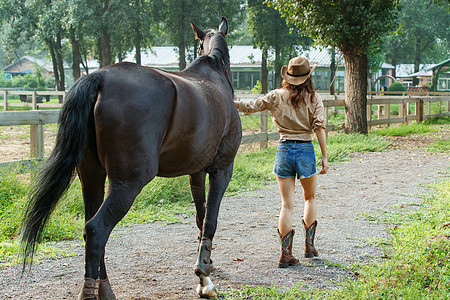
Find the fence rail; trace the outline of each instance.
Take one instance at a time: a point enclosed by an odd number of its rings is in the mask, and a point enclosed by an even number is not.
[[[14,107],[28,106],[30,102],[32,110],[36,110],[40,107],[60,108],[65,99],[67,92],[65,91],[35,91],[13,90],[1,89],[0,94],[3,98],[3,111],[8,111],[10,106],[13,106],[9,101],[8,96],[19,96],[22,102],[18,103],[14,103]],[[56,96],[61,97],[61,103],[43,103],[42,100],[45,96],[48,100],[50,96]],[[30,101],[28,101],[28,97],[31,97]]]
[[[387,125],[398,123],[406,123],[413,120],[418,121],[434,117],[450,116],[450,95],[432,96],[387,96],[369,95],[367,101],[368,126]],[[0,168],[20,164],[25,165],[44,158],[44,125],[58,122],[59,110],[32,110],[30,111],[10,111],[0,112],[0,126],[26,125],[30,125],[30,151],[32,159],[28,159],[20,161],[6,162],[0,162]],[[260,143],[260,147],[267,147],[267,142],[271,140],[276,140],[280,138],[278,132],[270,132],[268,129],[268,112],[261,112],[259,133],[244,135],[241,144],[256,143]],[[343,107],[345,106],[344,95],[321,95],[322,97],[325,109],[325,119],[327,132],[339,129],[337,125],[328,123],[330,115],[344,111]],[[236,98],[249,100],[255,99],[261,95],[241,94],[236,94]],[[398,105],[398,115],[391,115],[391,105]],[[437,103],[436,113],[431,113],[431,103]],[[39,92],[26,92],[36,96]],[[414,104],[414,111],[411,111],[411,104]],[[53,95],[60,95],[58,91]]]

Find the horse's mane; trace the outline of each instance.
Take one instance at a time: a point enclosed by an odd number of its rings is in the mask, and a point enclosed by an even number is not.
[[[226,40],[221,34],[219,34],[214,36],[214,46],[209,56],[214,58],[220,66],[221,65],[225,64],[229,72],[230,62],[230,58]]]

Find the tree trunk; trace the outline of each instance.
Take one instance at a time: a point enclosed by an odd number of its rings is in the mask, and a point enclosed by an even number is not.
[[[137,35],[135,41],[135,59],[137,64],[140,65],[141,65],[141,39],[138,32],[136,33]],[[139,31],[137,28],[136,31]]]
[[[101,51],[102,53],[100,63],[100,67],[104,67],[111,64],[112,61],[111,56],[111,45],[110,41],[111,37],[109,31],[108,33],[108,29],[107,24],[102,24],[101,33]],[[103,3],[103,18],[107,20],[106,15],[108,14],[109,8],[109,0],[105,0]]]
[[[368,69],[367,54],[360,54],[355,50],[351,50],[344,53],[345,65],[345,73],[346,77],[345,86],[345,131],[348,133],[359,133],[366,134],[368,133],[367,124],[367,75]]]
[[[64,63],[62,53],[62,48],[61,35],[59,31],[57,35],[56,50],[56,54],[57,62],[59,70],[60,83],[60,87],[59,91],[65,91],[65,78]],[[63,103],[63,96],[59,96],[59,103]]]
[[[103,27],[102,32],[102,37],[101,41],[102,47],[102,60],[100,66],[100,67],[104,67],[107,66],[111,64],[111,52],[110,39],[110,35],[106,27]]]
[[[416,42],[416,46],[414,58],[414,73],[419,72],[421,57],[420,59],[421,53],[421,46],[420,48],[421,43],[419,39],[417,39]],[[412,85],[414,86],[418,86],[419,84],[419,78],[415,76],[413,78]]]
[[[185,47],[185,42],[183,41],[181,41],[178,46],[179,50],[179,69],[180,71],[185,69],[186,68],[186,64]]]
[[[186,51],[185,32],[185,17],[184,13],[181,13],[179,19],[179,28],[180,38],[178,46],[179,52],[179,69],[180,71],[185,69],[186,67],[186,56],[185,49]],[[180,5],[182,6],[180,8],[182,12],[184,12],[184,8],[185,2],[181,1]]]
[[[81,76],[81,74],[80,65],[82,61],[81,56],[78,39],[76,39],[75,30],[71,26],[69,30],[72,48],[72,70],[74,81],[75,83]]]
[[[281,64],[282,66],[280,59],[281,50],[279,46],[276,46],[275,49],[275,60],[274,64],[275,72],[275,84],[274,88],[280,88],[281,86],[282,79],[281,76]]]
[[[97,37],[97,41],[98,57],[99,66],[100,68],[103,67],[103,54],[102,43],[102,39],[100,35]]]
[[[336,52],[335,47],[333,47],[331,51],[331,55],[330,74],[330,95],[334,95],[335,93],[335,85],[336,67],[336,56],[335,58]]]
[[[137,64],[141,66],[141,44],[142,40],[141,31],[141,24],[139,18],[139,11],[136,12],[137,16],[137,23],[135,29],[135,59]],[[135,3],[136,8],[139,10],[143,9],[142,8],[142,4],[140,0],[136,0]]]
[[[261,73],[261,77],[262,93],[265,94],[268,92],[268,78],[267,59],[268,53],[267,49],[263,49],[262,54]]]
[[[55,81],[56,86],[58,91],[62,90],[61,89],[61,85],[59,73],[57,60],[55,50],[54,44],[52,40],[50,39],[46,39],[47,46],[48,46],[52,61],[53,70]]]

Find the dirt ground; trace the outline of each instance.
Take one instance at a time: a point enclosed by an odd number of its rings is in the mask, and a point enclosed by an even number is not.
[[[318,176],[318,222],[316,245],[320,255],[318,259],[302,259],[298,266],[282,269],[276,268],[280,247],[276,231],[280,203],[280,199],[275,182],[261,190],[247,192],[223,199],[219,217],[219,224],[213,244],[212,258],[216,269],[211,277],[219,292],[244,285],[291,287],[298,283],[304,288],[311,287],[324,289],[336,287],[340,281],[353,275],[346,266],[383,258],[383,248],[373,246],[381,239],[387,237],[387,225],[369,221],[363,214],[375,214],[390,210],[397,204],[418,202],[427,184],[447,177],[450,164],[450,155],[423,151],[423,146],[444,135],[393,139],[394,147],[388,151],[372,153],[354,153],[350,161],[331,166],[328,174]],[[196,260],[197,234],[194,217],[190,216],[181,223],[167,225],[159,222],[116,228],[108,243],[106,251],[109,276],[113,289],[118,299],[198,299],[195,289],[198,280],[192,271]],[[12,266],[0,270],[0,299],[75,299],[83,276],[84,248],[79,240],[58,245],[72,256],[58,259],[47,259],[20,278],[20,266]],[[303,231],[301,227],[303,204],[300,198],[302,188],[297,185],[298,202],[294,227],[296,231],[293,250],[295,255],[301,256]]]

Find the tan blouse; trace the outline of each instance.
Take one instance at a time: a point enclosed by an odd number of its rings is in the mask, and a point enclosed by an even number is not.
[[[248,114],[266,110],[270,111],[272,120],[278,130],[281,139],[309,141],[313,139],[313,130],[319,127],[325,128],[324,119],[324,108],[323,103],[319,95],[315,93],[310,97],[300,103],[298,107],[294,109],[292,105],[288,104],[289,91],[283,88],[271,91],[266,95],[251,101],[235,101],[239,106],[238,110]]]

